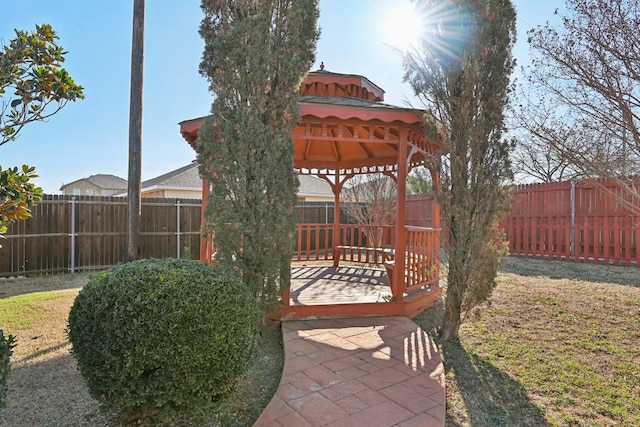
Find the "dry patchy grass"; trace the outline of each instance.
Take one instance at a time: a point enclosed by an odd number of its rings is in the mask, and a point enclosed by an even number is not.
[[[640,424],[640,269],[513,258],[504,261],[492,300],[473,312],[462,328],[460,343],[441,343],[447,374],[447,426],[635,426]],[[6,331],[17,335],[19,340],[14,356],[7,407],[0,418],[0,426],[117,426],[117,416],[100,412],[97,404],[88,394],[76,367],[65,332],[68,311],[76,294],[88,279],[82,275],[67,275],[43,278],[0,280],[0,326],[14,322]],[[277,327],[266,328],[260,354],[234,396],[215,413],[202,418],[184,420],[172,425],[195,426],[249,426],[267,403],[278,385],[282,363],[281,335]],[[442,318],[442,304],[438,304],[415,319],[427,332],[434,333]]]
[[[0,279],[0,324],[5,331],[16,336],[18,340],[12,359],[12,370],[9,378],[7,404],[0,418],[0,426],[71,426],[108,425],[114,416],[100,413],[97,403],[89,395],[76,367],[75,359],[70,355],[70,345],[66,332],[68,313],[75,297],[87,280],[87,275],[77,274],[34,278]]]
[[[460,343],[441,343],[447,375],[447,426],[640,426],[640,287],[640,269],[507,258],[498,279],[498,285],[488,303],[476,309],[462,326]],[[442,316],[442,303],[414,319],[433,333]]]

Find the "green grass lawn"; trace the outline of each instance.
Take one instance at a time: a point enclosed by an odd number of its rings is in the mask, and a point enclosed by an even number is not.
[[[32,328],[37,319],[46,316],[46,302],[64,298],[69,294],[65,291],[49,291],[47,292],[39,292],[13,296],[4,299],[0,299],[0,325],[7,330],[15,330]]]

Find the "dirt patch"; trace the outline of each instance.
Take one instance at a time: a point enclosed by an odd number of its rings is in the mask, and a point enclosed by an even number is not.
[[[110,426],[117,425],[117,418],[112,415],[101,413],[97,403],[89,394],[79,373],[75,359],[70,354],[71,347],[66,334],[68,312],[76,295],[88,279],[87,275],[66,275],[31,278],[0,279],[0,303],[8,302],[10,297],[19,297],[42,292],[54,292],[46,298],[29,303],[28,311],[22,316],[32,318],[25,325],[5,330],[17,337],[17,344],[12,357],[12,367],[8,384],[7,407],[3,409],[0,419],[0,426]]]
[[[67,343],[49,349],[44,353],[13,362],[10,379],[7,406],[2,412],[0,426],[113,426],[117,425],[117,416],[100,413],[98,404],[89,394],[79,373],[75,359],[70,354],[71,345]]]

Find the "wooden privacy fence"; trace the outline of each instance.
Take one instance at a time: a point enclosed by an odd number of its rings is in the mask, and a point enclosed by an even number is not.
[[[426,194],[406,195],[405,221],[406,225],[422,227],[434,227],[435,225],[433,221],[435,209],[435,197],[433,193]]]
[[[544,184],[534,184],[518,186],[512,194],[512,212],[505,222],[505,226],[511,254],[521,256],[533,256],[553,259],[578,261],[630,266],[640,266],[640,252],[638,248],[638,236],[640,217],[629,208],[630,203],[640,207],[640,201],[633,198],[614,182],[603,180],[596,182],[567,182]]]
[[[567,182],[518,186],[512,196],[512,212],[504,223],[511,254],[565,260],[586,261],[640,267],[640,252],[638,248],[639,215],[628,208],[628,202],[640,206],[640,200],[630,200],[615,183],[602,181],[596,184]],[[127,198],[46,195],[41,203],[33,209],[33,218],[11,224],[5,238],[0,240],[0,276],[32,275],[104,269],[125,261]],[[186,199],[143,199],[141,219],[141,256],[145,258],[180,257],[199,259],[201,213],[200,200]],[[331,227],[324,224],[333,222],[333,203],[318,202],[296,205],[296,215],[299,225],[296,238],[304,242],[295,258],[306,259],[312,255],[329,258],[332,245]],[[432,195],[418,195],[407,198],[407,226],[432,227],[434,201]],[[341,223],[352,223],[351,219],[341,212]],[[626,196],[627,203],[620,202]]]
[[[521,185],[511,195],[512,210],[504,224],[511,256],[531,256],[552,259],[630,266],[640,266],[640,253],[638,242],[640,228],[640,200],[635,198],[613,181],[601,180],[593,182],[569,182]],[[434,207],[433,194],[408,196],[406,212],[407,224],[419,226],[432,226]],[[441,243],[446,247],[447,231],[442,229]],[[630,209],[631,204],[636,209]]]
[[[11,224],[4,239],[0,239],[0,276],[32,275],[104,269],[125,261],[127,224],[127,199],[118,197],[45,195],[42,201],[32,210],[33,218]],[[201,208],[200,200],[151,198],[141,200],[141,228],[140,249],[142,258],[182,257],[199,259]]]
[[[117,197],[45,195],[42,201],[32,210],[33,218],[11,224],[4,239],[0,239],[0,277],[75,272],[104,269],[126,261],[127,198]],[[197,199],[172,199],[151,198],[141,200],[141,258],[179,257],[199,259],[201,235],[201,201]],[[298,221],[311,221],[320,223],[333,220],[333,203],[319,202],[307,202],[296,206],[295,213]]]

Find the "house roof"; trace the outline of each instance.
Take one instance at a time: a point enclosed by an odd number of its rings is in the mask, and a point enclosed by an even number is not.
[[[97,187],[101,189],[118,190],[122,190],[127,188],[127,182],[125,179],[109,174],[96,174],[88,177],[79,179],[67,184],[63,184],[60,188],[61,190],[72,185],[81,181],[86,181]]]
[[[145,189],[153,187],[192,188],[200,189],[202,186],[202,180],[199,175],[198,166],[197,162],[194,162],[149,180],[142,182],[141,187]]]
[[[298,191],[298,196],[322,196],[333,197],[333,193],[330,186],[328,182],[323,179],[310,175],[299,175],[298,176],[300,184]]]
[[[199,174],[197,161],[195,161],[187,165],[154,178],[143,182],[141,186],[143,190],[148,190],[152,187],[161,188],[169,188],[191,189],[200,190],[202,187],[202,180]],[[330,185],[324,180],[315,176],[305,175],[298,175],[300,183],[298,194],[300,196],[323,196],[332,197],[333,195]]]

